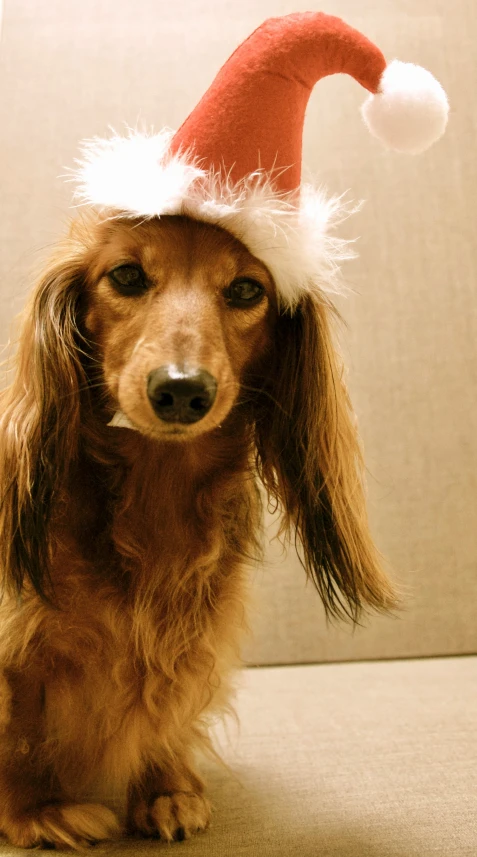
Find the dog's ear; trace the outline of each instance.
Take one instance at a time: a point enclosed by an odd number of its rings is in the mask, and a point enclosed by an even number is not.
[[[24,585],[32,587],[43,597],[51,597],[49,574],[50,550],[48,532],[53,506],[78,451],[80,408],[80,391],[87,383],[81,354],[85,344],[78,326],[83,280],[81,257],[77,252],[60,251],[44,273],[27,308],[19,341],[16,372],[12,385],[0,395],[0,563],[4,590],[20,593]]]
[[[338,315],[326,298],[306,296],[293,315],[283,313],[278,317],[273,356],[269,364],[268,379],[257,399],[255,423],[258,469],[270,497],[283,512],[283,528],[289,533],[296,527],[300,556],[307,572],[312,577],[329,615],[346,615],[357,621],[363,605],[382,610],[394,606],[396,601],[392,587],[380,566],[379,556],[369,532],[364,495],[362,455],[355,420],[343,378],[343,366],[332,340],[331,323]]]

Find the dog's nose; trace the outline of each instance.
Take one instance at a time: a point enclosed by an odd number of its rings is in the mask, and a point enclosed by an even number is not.
[[[206,415],[212,406],[216,397],[217,383],[210,373],[202,369],[187,370],[181,369],[173,365],[159,367],[151,371],[148,376],[147,383],[147,395],[156,414],[163,421],[187,424],[199,421]]]

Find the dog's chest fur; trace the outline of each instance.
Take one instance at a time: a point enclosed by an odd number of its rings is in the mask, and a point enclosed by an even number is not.
[[[26,599],[22,611],[8,615],[11,629],[24,635],[25,620],[31,628],[29,670],[41,684],[45,730],[42,753],[55,759],[55,768],[68,793],[81,792],[99,781],[119,787],[142,770],[146,760],[158,762],[179,751],[181,745],[200,745],[206,732],[204,716],[225,708],[229,693],[229,673],[239,660],[237,645],[244,627],[245,577],[240,554],[248,542],[247,516],[255,513],[254,492],[246,481],[234,479],[232,473],[204,474],[193,492],[183,490],[171,462],[140,458],[122,472],[113,505],[105,504],[104,473],[97,479],[87,465],[77,471],[73,493],[56,519],[57,545],[52,574],[61,609],[52,609],[37,598]]]

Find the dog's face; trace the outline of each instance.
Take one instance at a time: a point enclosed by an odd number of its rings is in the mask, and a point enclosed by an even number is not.
[[[267,348],[276,305],[273,281],[265,266],[249,253],[243,244],[220,228],[181,217],[166,217],[143,223],[131,221],[110,221],[99,226],[99,239],[88,266],[88,308],[85,320],[88,335],[99,352],[105,381],[113,404],[138,431],[158,439],[183,440],[211,430],[222,423],[236,402],[243,373]]]

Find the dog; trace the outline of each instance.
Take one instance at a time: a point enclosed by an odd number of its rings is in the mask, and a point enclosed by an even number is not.
[[[193,758],[197,748],[210,746],[207,728],[210,718],[226,709],[246,621],[247,563],[260,552],[261,503],[256,481],[259,476],[271,502],[282,510],[282,532],[298,532],[306,572],[313,578],[328,612],[357,618],[361,607],[390,608],[395,593],[383,572],[366,521],[360,445],[333,333],[336,312],[324,293],[305,294],[294,313],[280,310],[274,281],[266,266],[224,228],[180,215],[151,218],[105,218],[91,211],[77,219],[40,279],[25,313],[13,383],[1,393],[0,458],[2,603],[0,609],[0,829],[13,845],[77,848],[121,834],[118,819],[108,807],[81,798],[93,784],[121,787],[127,795],[126,833],[172,841],[207,828],[212,811]]]

